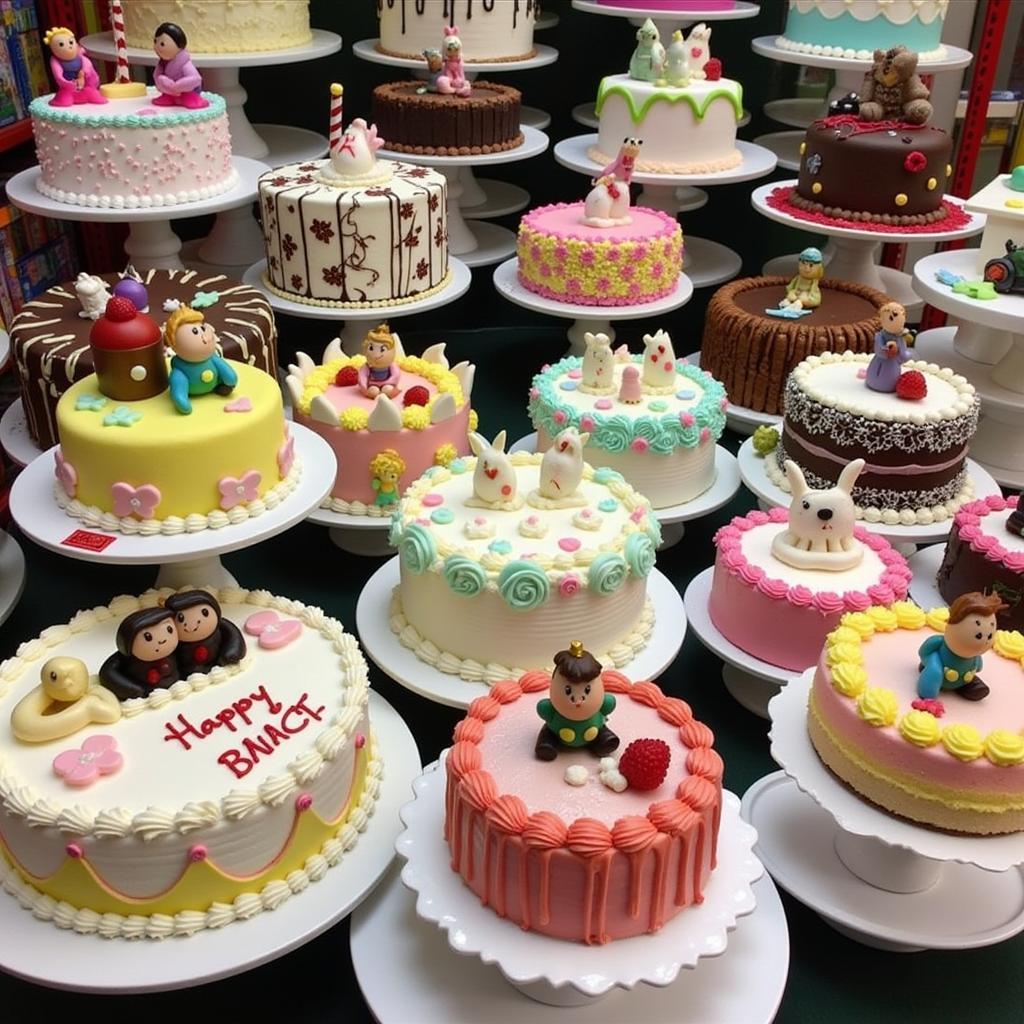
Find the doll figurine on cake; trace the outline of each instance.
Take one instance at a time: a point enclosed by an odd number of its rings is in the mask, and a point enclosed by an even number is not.
[[[687,44],[680,29],[676,29],[672,35],[672,41],[667,49],[663,72],[656,84],[662,86],[666,85],[675,88],[682,88],[688,86],[691,81],[690,59],[687,52]]]
[[[44,43],[50,50],[50,65],[56,88],[55,94],[49,102],[51,106],[60,107],[91,103],[106,104],[108,100],[99,92],[99,76],[91,61],[71,30],[63,27],[53,27],[44,34]]]
[[[824,274],[823,255],[818,248],[809,245],[799,254],[797,273],[787,285],[785,297],[780,301],[777,309],[768,309],[764,311],[769,315],[787,318],[795,318],[809,314],[821,305],[822,297],[819,282]]]
[[[202,79],[187,49],[187,38],[183,29],[174,23],[164,22],[158,26],[154,34],[153,47],[159,59],[154,72],[154,85],[161,94],[152,101],[155,106],[180,106],[195,110],[206,108],[210,103],[202,95]]]
[[[438,80],[443,73],[444,65],[444,58],[440,50],[436,48],[430,48],[422,50],[422,55],[427,65],[427,82],[416,91],[420,94],[439,92]]]
[[[201,312],[182,304],[172,312],[165,325],[163,334],[165,343],[175,354],[171,361],[169,386],[171,400],[180,413],[188,415],[192,412],[191,397],[215,392],[220,395],[231,394],[238,382],[237,373],[218,352],[218,337]]]
[[[473,87],[465,76],[461,41],[458,26],[445,26],[444,31],[444,51],[442,68],[434,83],[437,93],[462,97],[470,96]]]
[[[369,467],[372,479],[372,486],[376,494],[374,504],[379,507],[386,507],[396,504],[400,497],[399,481],[406,470],[405,462],[395,449],[386,449],[372,458]]]
[[[626,137],[615,160],[606,166],[592,183],[593,187],[586,197],[582,223],[593,227],[611,227],[630,224],[632,220],[630,213],[630,186],[637,158],[643,143],[641,139]]]
[[[99,676],[104,685],[122,701],[147,696],[155,688],[167,689],[181,678],[175,652],[180,642],[173,611],[160,606],[142,609],[129,615],[120,623],[116,635],[116,652],[106,659],[100,669]]]
[[[602,394],[614,392],[614,376],[613,369],[615,358],[611,346],[611,340],[607,334],[586,332],[584,338],[586,346],[581,367],[581,377],[579,389],[587,393]]]
[[[580,640],[571,641],[569,648],[556,653],[548,697],[540,700],[537,705],[537,712],[544,722],[535,745],[536,758],[545,761],[554,761],[560,749],[588,748],[596,757],[610,756],[619,745],[619,739],[605,723],[617,704],[614,695],[605,692],[601,676],[602,666],[584,647]]]
[[[11,714],[11,730],[20,741],[31,743],[41,743],[68,736],[92,724],[113,724],[121,718],[121,708],[117,696],[105,687],[91,683],[88,668],[80,659],[66,656],[56,656],[45,662],[40,671],[40,684],[25,695],[14,708]]]
[[[922,398],[926,392],[927,386],[924,376],[914,371],[903,374],[902,365],[912,358],[907,346],[913,336],[906,328],[906,309],[897,302],[888,302],[880,307],[879,312],[882,327],[875,335],[873,357],[866,370],[865,382],[870,389],[885,393],[896,393],[905,398]]]
[[[629,77],[640,81],[655,82],[662,77],[667,58],[666,50],[660,41],[660,32],[652,20],[648,17],[636,32],[637,45],[630,59],[629,68]]]
[[[400,392],[399,383],[401,376],[401,371],[396,359],[397,354],[395,339],[385,322],[367,333],[362,344],[362,352],[366,361],[358,370],[358,387],[365,396],[372,398],[382,395],[392,398],[397,397]]]
[[[165,607],[173,613],[178,639],[176,659],[183,678],[194,672],[207,672],[215,666],[237,663],[246,655],[246,644],[241,632],[235,624],[223,617],[219,602],[206,590],[193,590],[174,594],[166,600]]]

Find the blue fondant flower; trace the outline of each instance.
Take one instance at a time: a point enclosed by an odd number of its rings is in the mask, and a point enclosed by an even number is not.
[[[117,406],[103,418],[103,426],[114,426],[129,427],[142,419],[142,414],[125,406]]]
[[[563,381],[559,384],[559,388],[564,391],[575,391],[578,387],[577,381],[571,379]]]
[[[453,592],[460,595],[469,597],[474,596],[482,590],[486,581],[486,573],[475,560],[458,554],[447,557],[444,563],[444,578]]]
[[[76,411],[98,411],[107,405],[107,398],[97,395],[80,395],[77,399],[75,405]]]
[[[598,507],[599,510],[605,513],[610,513],[615,511],[618,507],[618,502],[613,498],[606,498],[599,502]]]
[[[502,597],[512,609],[526,611],[531,610],[541,605],[549,598],[550,586],[546,573],[535,564],[529,561],[517,560],[510,563],[503,568],[498,579],[498,587]]]
[[[438,525],[448,525],[454,520],[454,514],[450,509],[442,507],[434,509],[431,513],[431,520]]]
[[[410,571],[419,575],[431,567],[436,556],[436,546],[433,538],[428,530],[415,523],[410,523],[404,530],[398,544],[399,553],[403,563]]]
[[[626,562],[634,576],[647,577],[653,569],[655,561],[655,549],[651,539],[646,533],[638,532],[630,535],[627,540],[624,553]]]
[[[508,555],[512,550],[512,545],[508,540],[502,539],[492,541],[487,548],[492,553],[498,555]]]
[[[628,572],[625,560],[617,554],[610,552],[605,552],[597,556],[591,564],[588,571],[588,586],[591,591],[603,596],[609,595],[617,590],[625,580]]]
[[[465,462],[460,458],[456,458],[449,463],[447,468],[452,475],[459,475],[465,473],[467,468]]]
[[[689,401],[695,398],[696,394],[693,390],[687,389],[682,389],[675,394],[678,400],[685,401]]]
[[[220,301],[220,297],[219,292],[215,291],[206,292],[204,291],[197,291],[194,296],[191,304],[192,308],[199,309],[210,307]]]

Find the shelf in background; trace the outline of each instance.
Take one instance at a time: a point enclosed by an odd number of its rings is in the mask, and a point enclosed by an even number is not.
[[[32,123],[31,118],[27,117],[0,128],[0,152],[6,151],[32,139]]]

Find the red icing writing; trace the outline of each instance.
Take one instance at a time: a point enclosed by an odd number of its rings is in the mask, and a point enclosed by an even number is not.
[[[205,739],[218,729],[224,727],[234,734],[242,723],[247,726],[253,725],[250,713],[256,703],[263,703],[269,713],[275,715],[281,713],[283,705],[272,698],[267,691],[265,685],[261,685],[256,691],[233,702],[209,718],[205,718],[197,726],[183,714],[179,714],[176,719],[177,724],[169,723],[165,725],[164,741],[179,741],[186,750],[191,750],[193,743]]]
[[[267,723],[256,736],[248,736],[242,739],[240,747],[226,750],[217,758],[218,762],[228,768],[237,779],[245,778],[260,762],[261,758],[270,756],[279,745],[307,728],[311,721],[321,721],[326,707],[311,708],[308,704],[309,695],[305,692],[295,703],[283,711],[278,725]],[[273,714],[279,713],[284,705],[277,704]]]

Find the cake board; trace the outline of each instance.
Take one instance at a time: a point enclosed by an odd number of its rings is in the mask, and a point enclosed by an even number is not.
[[[654,21],[662,40],[669,40],[675,28],[685,28],[702,21],[731,21],[755,17],[760,11],[758,4],[740,0],[730,9],[698,9],[683,11],[673,11],[650,7],[640,0],[627,7],[609,7],[592,0],[573,0],[572,7],[584,13],[623,18],[628,18],[631,24],[638,26],[648,18]]]
[[[734,432],[743,436],[751,436],[759,426],[774,427],[781,430],[782,416],[758,411],[734,404],[731,400],[726,410],[726,420],[728,428]],[[684,357],[685,361],[696,366],[700,366],[700,350],[688,354]]]
[[[739,490],[741,483],[738,464],[734,456],[720,445],[716,445],[715,458],[715,480],[711,487],[690,501],[652,510],[662,528],[662,541],[658,548],[659,552],[672,547],[681,541],[685,533],[685,523],[709,515],[730,502]],[[509,447],[510,454],[521,450],[531,453],[537,452],[537,433],[533,432],[520,439]]]
[[[307,516],[307,520],[317,525],[328,527],[328,535],[333,544],[345,552],[366,557],[383,557],[394,554],[394,549],[388,539],[391,520],[390,514],[377,517],[355,515],[336,512],[319,506]]]
[[[913,575],[909,587],[910,598],[921,608],[927,610],[938,607],[945,607],[947,603],[938,590],[936,578],[945,553],[945,545],[940,543],[921,548],[907,560]]]
[[[757,907],[753,885],[763,874],[763,867],[751,851],[757,835],[739,816],[739,799],[724,790],[718,845],[718,863],[707,884],[704,901],[677,914],[656,933],[601,945],[567,942],[522,929],[486,908],[451,867],[451,855],[443,834],[446,781],[443,752],[441,761],[429,767],[413,784],[415,799],[401,810],[405,830],[395,843],[399,856],[406,861],[401,873],[402,884],[416,892],[416,916],[446,933],[451,952],[497,967],[500,975],[524,996],[551,1007],[592,1006],[615,989],[631,991],[641,986],[669,986],[703,967],[702,960],[723,957],[731,945],[733,933],[740,933]]]
[[[693,295],[693,284],[685,273],[681,273],[676,291],[653,302],[630,306],[603,306],[576,304],[548,299],[525,288],[518,279],[518,259],[514,257],[500,264],[494,271],[493,279],[496,290],[508,301],[527,309],[574,321],[567,331],[570,346],[567,354],[581,356],[585,353],[585,333],[605,333],[613,342],[616,335],[611,322],[659,316],[684,306]]]
[[[15,539],[0,528],[0,626],[7,619],[17,605],[23,592],[26,579],[26,571],[24,555]]]
[[[474,699],[485,694],[488,686],[500,679],[471,681],[445,673],[421,661],[414,652],[404,647],[390,628],[390,609],[392,593],[399,583],[400,576],[398,556],[383,564],[370,578],[359,595],[356,612],[356,630],[365,653],[383,672],[400,685],[421,697],[449,707],[467,709]],[[648,643],[635,658],[618,669],[633,679],[654,680],[673,663],[682,645],[687,625],[682,599],[672,582],[655,568],[648,578],[648,597],[655,610],[655,625]]]
[[[385,762],[378,799],[366,829],[354,847],[318,881],[274,910],[220,929],[208,929],[188,938],[170,938],[162,941],[110,939],[58,929],[51,923],[37,920],[6,893],[0,893],[0,926],[6,939],[0,952],[0,971],[49,988],[101,994],[138,994],[187,988],[243,973],[280,957],[310,941],[352,912],[374,889],[386,873],[394,854],[395,839],[403,827],[398,813],[408,800],[412,781],[421,772],[421,761],[414,737],[399,715],[384,698],[371,690],[369,697],[370,720]]]
[[[759,831],[757,852],[778,884],[856,942],[893,952],[978,948],[1000,942],[1024,930],[1024,834],[981,836],[945,833],[892,815],[862,799],[827,769],[814,750],[807,728],[807,704],[814,668],[789,684],[772,702],[771,753],[784,770],[758,781],[744,797],[743,814]]]
[[[12,461],[23,468],[43,453],[29,433],[22,399],[18,396],[0,417],[0,445]]]
[[[53,498],[53,455],[56,445],[24,469],[15,480],[10,495],[10,513],[24,535],[46,549],[67,557],[100,564],[160,566],[154,586],[179,588],[188,585],[238,586],[218,556],[253,545],[286,530],[307,517],[310,510],[318,506],[332,486],[336,470],[335,454],[325,440],[301,425],[291,425],[296,456],[302,460],[302,472],[296,487],[274,508],[238,524],[176,535],[142,536],[107,532],[86,526],[63,511]]]
[[[343,351],[349,355],[360,354],[363,340],[368,329],[383,320],[393,322],[414,314],[442,307],[460,298],[470,287],[472,276],[466,264],[457,258],[449,257],[450,278],[446,285],[426,296],[396,305],[349,308],[309,304],[286,298],[270,290],[264,280],[266,269],[265,258],[252,266],[242,276],[243,283],[260,290],[275,312],[312,320],[329,321],[334,324],[333,334],[341,339]]]
[[[945,541],[949,533],[953,520],[952,516],[943,521],[926,525],[895,525],[858,520],[858,525],[881,536],[905,555],[912,554],[916,546]],[[789,506],[791,496],[768,477],[765,466],[766,459],[758,456],[754,451],[752,438],[745,441],[739,450],[738,459],[743,482],[755,495],[763,507]],[[969,457],[966,461],[967,474],[974,487],[973,500],[1001,494],[999,486],[990,474],[980,465]]]

